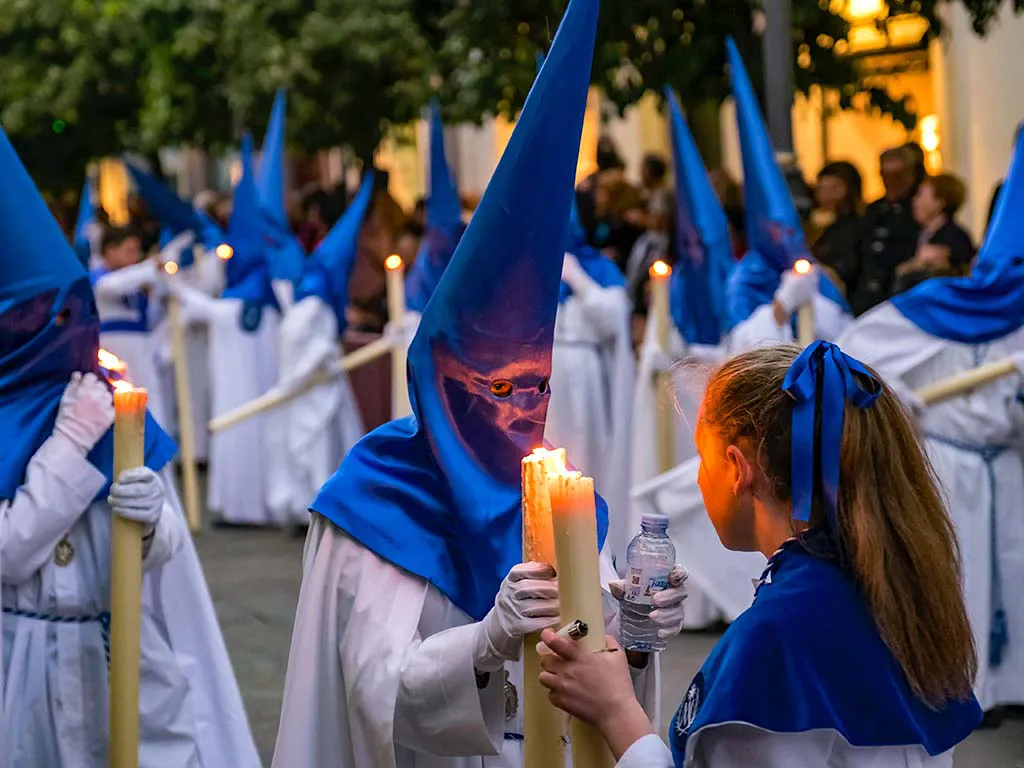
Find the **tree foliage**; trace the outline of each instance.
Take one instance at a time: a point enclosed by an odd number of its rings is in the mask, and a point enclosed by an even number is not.
[[[149,153],[164,145],[196,145],[216,151],[237,142],[243,128],[251,128],[259,140],[275,89],[285,86],[289,94],[289,142],[307,152],[344,144],[366,159],[387,127],[414,119],[432,96],[439,96],[449,119],[479,121],[485,114],[516,114],[536,74],[536,56],[550,45],[566,0],[133,0],[0,0],[0,120],[42,185],[76,186],[86,160],[125,150]],[[761,0],[604,0],[592,78],[621,111],[648,91],[674,86],[688,105],[720,100],[728,94],[723,40],[728,33],[735,36],[756,84],[762,77],[760,39],[756,32]],[[800,91],[818,83],[837,90],[843,107],[852,106],[854,94],[867,92],[868,108],[884,110],[907,123],[914,119],[908,106],[864,78],[855,61],[842,54],[850,28],[833,10],[838,0],[792,0],[795,78]],[[1000,0],[963,0],[978,33],[986,32],[1002,4]],[[914,12],[927,18],[938,32],[937,0],[887,0],[891,14]],[[1005,4],[1021,11],[1024,0],[1006,0]]]

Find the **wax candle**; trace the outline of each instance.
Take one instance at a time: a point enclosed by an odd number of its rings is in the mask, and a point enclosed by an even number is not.
[[[651,309],[655,318],[655,327],[656,341],[663,352],[668,352],[670,328],[670,301],[669,286],[672,269],[665,261],[657,260],[649,269],[651,300]]]
[[[406,366],[407,352],[405,339],[404,322],[406,310],[404,287],[404,278],[405,272],[403,260],[398,254],[392,254],[385,261],[388,320],[393,330],[399,333],[399,337],[392,349],[392,368],[391,373],[392,395],[392,418],[401,418],[411,413],[406,374]]]
[[[168,322],[170,329],[176,393],[178,406],[179,434],[179,455],[182,471],[185,513],[192,533],[197,533],[201,530],[200,509],[200,499],[197,466],[195,458],[195,442],[192,404],[184,326],[181,319],[180,303],[176,297],[171,295],[168,300]],[[167,262],[166,267],[177,266],[172,262]]]
[[[815,320],[813,302],[808,302],[797,309],[797,335],[798,343],[804,347],[809,346],[815,339]],[[806,259],[799,259],[794,263],[793,270],[798,274],[804,275],[813,272],[813,267],[810,261]]]
[[[593,479],[561,466],[548,474],[552,524],[559,584],[559,598],[562,624],[578,619],[587,624],[591,630],[580,642],[583,647],[591,651],[603,650],[605,646],[603,604],[600,578],[594,485]],[[573,765],[579,768],[602,768],[615,764],[600,732],[581,721],[571,719],[569,729]]]
[[[661,371],[655,378],[656,399],[660,412],[656,421],[656,432],[658,467],[659,473],[667,472],[675,466],[675,427],[672,417],[674,404],[672,396],[671,375]],[[658,260],[652,265],[649,271],[651,290],[651,309],[655,322],[655,338],[660,351],[667,355],[669,351],[670,339],[670,297],[669,288],[672,269],[666,262]]]
[[[110,738],[109,765],[113,768],[137,768],[139,757],[139,690],[143,525],[114,515],[111,522],[111,614],[109,690],[110,702]],[[122,471],[143,465],[145,457],[145,422],[147,398],[146,390],[134,388],[122,381],[114,393],[114,474],[117,478]]]
[[[538,683],[541,670],[537,645],[540,641],[540,633],[532,633],[524,639],[523,751],[525,768],[546,768],[550,766],[565,766],[565,716],[550,703],[546,689]],[[540,448],[522,460],[523,522],[523,560],[555,565],[556,561],[552,526],[550,494],[548,488],[548,474],[558,466],[565,467],[565,449],[552,452]]]

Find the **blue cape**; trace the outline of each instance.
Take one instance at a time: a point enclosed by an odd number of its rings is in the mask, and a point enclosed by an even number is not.
[[[135,319],[121,318],[123,319],[100,320],[100,333],[128,332],[133,333],[145,333],[149,332],[148,297],[146,291],[137,291],[134,295],[122,297],[122,301],[126,309],[132,310],[135,314]],[[94,290],[99,280],[111,272],[105,267],[100,267],[90,271],[89,276],[90,285]]]
[[[922,746],[932,756],[944,753],[965,739],[981,723],[982,713],[976,699],[948,702],[943,710],[935,711],[914,695],[903,672],[878,633],[867,606],[852,578],[832,561],[810,554],[807,546],[793,539],[770,561],[765,582],[758,590],[754,603],[727,630],[692,683],[671,725],[670,742],[676,766],[684,766],[687,740],[702,729],[729,722],[746,723],[774,733],[796,733],[819,729],[835,730],[855,747]]]
[[[405,285],[407,309],[422,313],[441,278],[466,228],[461,222],[456,226],[448,228],[432,225],[428,222],[417,256],[406,277]]]
[[[617,265],[599,251],[588,245],[578,245],[568,249],[577,259],[580,265],[588,275],[592,279],[602,288],[615,287],[625,287],[626,282],[624,277]],[[571,287],[563,281],[560,288],[559,304],[563,303],[571,297],[573,293]]]

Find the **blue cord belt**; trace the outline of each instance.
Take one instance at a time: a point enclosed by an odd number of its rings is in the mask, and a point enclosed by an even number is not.
[[[58,624],[78,624],[99,623],[106,659],[108,666],[110,662],[110,628],[111,614],[107,612],[102,612],[98,614],[89,616],[73,616],[57,615],[9,607],[4,606],[2,610],[3,614],[32,620]]]

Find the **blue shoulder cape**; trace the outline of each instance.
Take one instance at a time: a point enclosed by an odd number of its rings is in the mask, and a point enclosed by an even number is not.
[[[625,278],[615,263],[593,247],[584,244],[568,249],[576,257],[580,265],[588,275],[592,279],[602,288],[626,286]],[[563,303],[571,297],[573,293],[571,287],[563,281],[560,288],[559,304]]]
[[[879,635],[866,604],[853,581],[834,561],[811,555],[802,543],[792,540],[771,560],[753,605],[732,624],[698,673],[673,720],[669,738],[676,766],[684,765],[688,740],[704,728],[729,722],[746,723],[774,733],[796,733],[819,729],[835,730],[853,747],[920,746],[933,756],[946,752],[965,739],[981,723],[982,711],[973,696],[967,701],[949,701],[943,710],[933,710],[913,694],[902,670]]]

